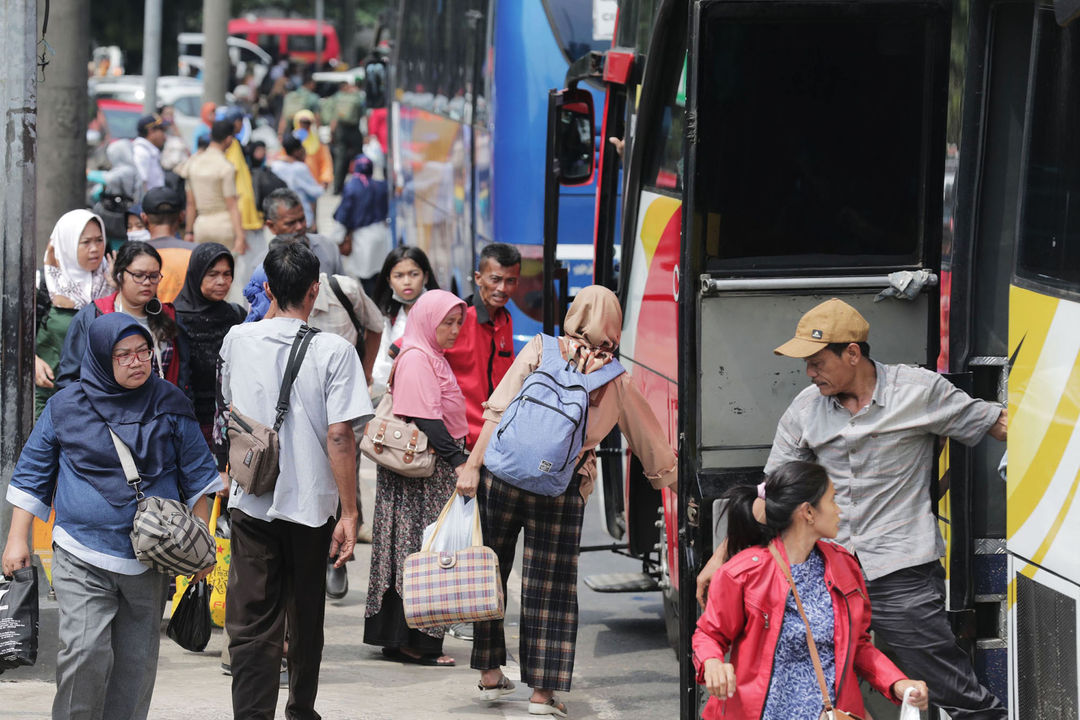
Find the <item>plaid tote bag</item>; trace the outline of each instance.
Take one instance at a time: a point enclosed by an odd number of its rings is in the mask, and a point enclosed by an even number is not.
[[[472,544],[466,548],[452,552],[438,552],[429,550],[432,541],[436,538],[457,495],[455,491],[440,514],[434,531],[419,552],[409,555],[406,559],[403,572],[403,601],[406,623],[413,628],[443,627],[458,623],[502,619],[504,612],[504,595],[497,556],[491,548],[484,546],[479,512],[474,513]]]

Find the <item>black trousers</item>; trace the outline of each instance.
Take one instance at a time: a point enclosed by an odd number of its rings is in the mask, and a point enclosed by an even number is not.
[[[226,603],[226,627],[230,640],[233,712],[235,720],[274,720],[277,701],[280,668],[287,620],[289,631],[289,699],[285,709],[288,720],[320,720],[314,709],[324,641],[325,580],[326,562],[334,523],[331,519],[323,526],[315,528],[280,520],[262,521],[235,509],[231,512],[232,554]]]
[[[957,644],[946,615],[944,584],[945,574],[942,565],[937,561],[900,570],[867,583],[872,609],[871,627],[894,651],[899,667],[911,678],[924,680],[928,685],[931,703],[945,710],[953,720],[1007,720],[1007,712],[998,699],[979,683],[968,656]]]

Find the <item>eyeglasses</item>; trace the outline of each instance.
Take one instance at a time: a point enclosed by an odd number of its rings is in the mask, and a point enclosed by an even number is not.
[[[132,352],[116,354],[111,357],[122,367],[126,367],[132,365],[137,360],[140,362],[148,362],[152,356],[152,351],[149,347]]]
[[[134,272],[125,270],[126,273],[131,276],[134,281],[139,284],[144,284],[148,282],[151,284],[156,284],[160,282],[163,276],[160,272],[145,273],[143,272]]]

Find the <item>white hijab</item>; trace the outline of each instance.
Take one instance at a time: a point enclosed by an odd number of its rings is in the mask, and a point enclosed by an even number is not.
[[[50,241],[58,266],[45,265],[46,284],[51,300],[60,295],[73,301],[76,309],[80,309],[94,300],[109,294],[111,290],[107,282],[108,262],[104,258],[96,270],[92,272],[86,270],[79,265],[78,258],[79,239],[87,224],[93,220],[99,224],[104,239],[104,224],[99,216],[85,209],[77,209],[64,214],[57,222],[50,236]]]

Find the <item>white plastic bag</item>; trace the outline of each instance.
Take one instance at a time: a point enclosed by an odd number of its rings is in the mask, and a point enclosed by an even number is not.
[[[914,692],[914,688],[908,688],[905,692],[901,707],[899,720],[920,720],[921,717],[920,712],[916,706],[909,701],[910,695]]]
[[[422,545],[430,551],[443,552],[453,552],[467,548],[472,544],[472,537],[475,511],[477,503],[473,500],[455,494],[450,508],[443,522],[443,526],[429,546],[428,542],[438,523],[433,523],[425,528]]]

